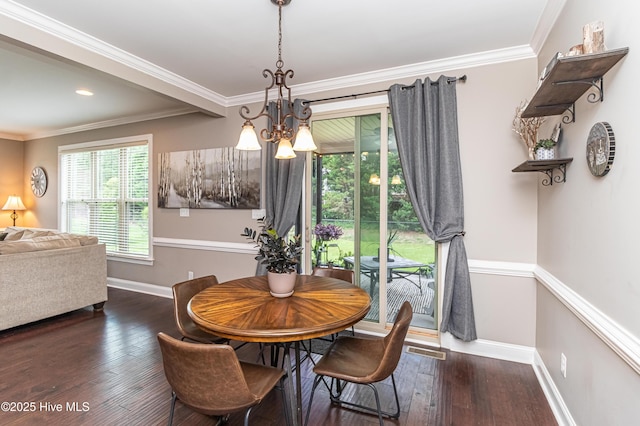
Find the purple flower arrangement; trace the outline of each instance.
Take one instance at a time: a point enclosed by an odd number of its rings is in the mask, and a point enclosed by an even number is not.
[[[339,238],[343,235],[343,230],[338,226],[331,224],[325,225],[319,222],[314,228],[313,233],[317,239],[324,242],[325,241],[335,240]]]

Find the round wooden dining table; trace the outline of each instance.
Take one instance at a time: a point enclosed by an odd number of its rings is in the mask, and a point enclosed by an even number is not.
[[[270,294],[266,276],[255,276],[236,279],[212,286],[196,294],[189,302],[188,311],[191,318],[202,329],[218,336],[238,341],[270,343],[284,343],[287,350],[293,342],[295,352],[296,372],[300,371],[300,341],[333,334],[350,327],[364,318],[371,306],[371,299],[364,290],[348,282],[332,278],[306,275],[298,275],[293,295],[285,298],[277,298]],[[295,423],[300,424],[302,417],[301,384],[300,374],[296,374],[296,390]],[[291,362],[287,362],[288,374],[292,377]],[[288,358],[288,350],[284,355]]]

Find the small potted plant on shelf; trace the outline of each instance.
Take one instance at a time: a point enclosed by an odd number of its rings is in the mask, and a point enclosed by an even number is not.
[[[264,224],[259,232],[250,228],[245,228],[242,234],[244,236],[257,244],[259,252],[255,259],[262,264],[266,266],[269,286],[271,294],[275,297],[287,297],[293,294],[297,275],[297,266],[303,249],[301,245],[301,239],[299,235],[291,238],[279,236],[274,228],[270,225]]]
[[[547,160],[554,159],[555,155],[554,146],[555,148],[556,142],[551,139],[541,139],[536,143],[535,150],[536,156],[536,160]]]

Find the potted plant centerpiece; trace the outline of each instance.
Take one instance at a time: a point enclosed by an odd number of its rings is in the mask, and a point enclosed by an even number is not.
[[[270,293],[275,297],[287,297],[293,295],[297,274],[297,266],[303,249],[301,245],[301,239],[299,235],[291,238],[279,236],[274,228],[270,225],[265,224],[260,231],[256,231],[250,228],[245,228],[242,235],[255,242],[258,246],[259,252],[255,259],[260,263],[266,266]]]
[[[552,139],[540,139],[535,146],[536,160],[547,160],[554,159],[555,155],[554,149],[556,142]]]

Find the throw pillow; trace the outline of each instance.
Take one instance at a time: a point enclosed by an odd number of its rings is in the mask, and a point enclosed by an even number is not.
[[[24,233],[24,230],[22,230],[15,232],[11,232],[5,237],[5,241],[16,241],[21,239]]]

